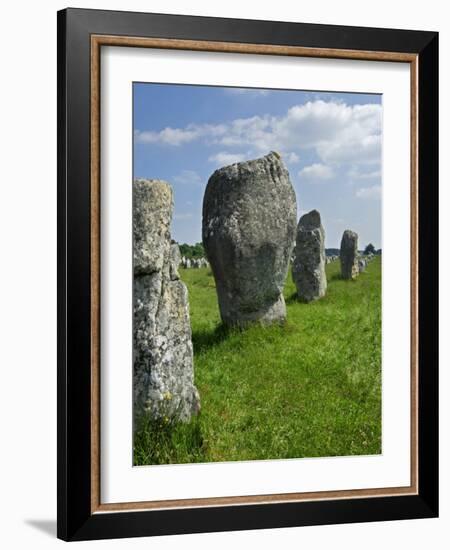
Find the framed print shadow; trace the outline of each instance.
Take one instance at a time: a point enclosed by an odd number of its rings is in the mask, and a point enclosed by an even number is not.
[[[58,538],[77,540],[435,517],[438,513],[438,233],[438,34],[431,32],[74,9],[58,12]]]

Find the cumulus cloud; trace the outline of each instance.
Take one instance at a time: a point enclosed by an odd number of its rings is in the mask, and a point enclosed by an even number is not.
[[[281,152],[281,155],[286,162],[293,164],[297,163],[301,160],[300,159],[299,155],[294,152]]]
[[[371,187],[361,188],[356,191],[356,197],[363,199],[379,199],[381,196],[381,186],[377,185]]]
[[[301,179],[301,181],[305,181],[309,183],[323,182],[324,181],[329,180],[335,175],[331,167],[323,164],[318,163],[314,163],[314,164],[307,166],[300,170],[298,174]]]
[[[173,177],[173,181],[180,184],[191,185],[199,185],[202,183],[202,179],[196,171],[184,169],[177,175]]]
[[[287,112],[285,116],[274,119],[272,123],[272,131],[280,140],[286,149],[288,144],[294,149],[295,147],[312,148],[316,149],[320,157],[324,160],[331,146],[341,145],[349,143],[353,144],[368,137],[380,135],[381,129],[381,106],[372,104],[349,106],[343,103],[332,101],[326,102],[321,99],[292,107]],[[335,153],[333,160],[339,160]]]
[[[325,162],[334,163],[341,163],[372,164],[379,163],[381,158],[381,135],[366,135],[368,136],[351,137],[324,143],[318,145],[317,151],[319,155]]]
[[[378,169],[366,171],[361,171],[361,168],[357,166],[352,166],[348,172],[348,176],[353,180],[368,180],[377,179],[381,178],[381,170]]]
[[[183,128],[175,128],[167,127],[159,131],[144,131],[136,130],[134,135],[136,144],[163,144],[173,146],[179,146],[206,137],[216,137],[224,134],[227,129],[225,125],[218,124],[218,125],[205,124],[201,125],[191,124]]]
[[[193,141],[199,137],[198,131],[189,128],[185,129],[167,127],[159,132],[149,131],[144,131],[142,132],[138,130],[135,133],[135,142],[138,144],[150,144],[161,143],[174,146],[178,146]]]
[[[220,166],[228,165],[246,160],[248,157],[246,153],[240,153],[226,152],[222,151],[210,156],[208,160]]]
[[[160,131],[137,131],[135,137],[136,143],[159,144],[178,146],[198,140],[203,140],[209,145],[215,145],[228,150],[217,154],[233,154],[241,157],[243,153],[235,153],[239,149],[251,149],[254,157],[272,150],[287,151],[287,162],[297,162],[300,151],[310,150],[316,153],[322,164],[333,165],[375,165],[381,161],[381,133],[382,111],[381,104],[348,105],[342,102],[318,99],[289,108],[285,114],[280,116],[260,115],[236,119],[219,124],[188,125],[183,128],[166,128]]]

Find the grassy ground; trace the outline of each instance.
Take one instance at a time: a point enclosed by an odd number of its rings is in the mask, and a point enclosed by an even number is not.
[[[378,256],[356,281],[342,281],[339,275],[339,260],[327,266],[328,290],[325,298],[310,304],[299,303],[295,297],[295,287],[289,274],[284,293],[287,305],[287,323],[283,326],[262,327],[256,326],[244,331],[227,332],[221,327],[213,278],[209,269],[180,270],[189,292],[193,336],[196,385],[200,393],[202,410],[198,417],[187,425],[173,425],[154,422],[142,424],[135,437],[135,464],[199,462],[373,454],[381,453],[381,260]]]

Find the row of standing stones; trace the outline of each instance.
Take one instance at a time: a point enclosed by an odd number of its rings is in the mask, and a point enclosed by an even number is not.
[[[234,164],[216,170],[209,179],[203,199],[202,239],[207,258],[192,260],[181,258],[178,245],[171,242],[170,227],[173,208],[173,194],[169,184],[159,180],[134,180],[133,222],[134,244],[134,406],[135,418],[145,412],[154,418],[166,417],[186,421],[200,410],[199,394],[194,384],[193,352],[187,289],[178,274],[179,263],[185,268],[210,266],[215,280],[221,319],[225,326],[242,327],[255,322],[266,324],[283,322],[287,317],[283,292],[290,261],[293,257],[292,274],[300,301],[309,302],[324,297],[327,287],[326,273],[325,236],[319,212],[314,210],[302,216],[298,224],[296,198],[288,173],[278,153],[272,152],[262,158]],[[340,252],[341,270],[343,279],[354,279],[365,268],[366,260],[358,257],[358,235],[348,230],[343,233]]]
[[[205,268],[209,267],[209,262],[205,259],[207,258],[187,258],[183,256],[181,259],[180,265],[184,268],[186,269],[195,268]]]

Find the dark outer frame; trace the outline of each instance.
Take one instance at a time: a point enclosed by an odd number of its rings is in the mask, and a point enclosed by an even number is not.
[[[77,9],[58,11],[58,533],[58,537],[67,540],[77,540],[234,530],[435,517],[438,513],[438,158],[438,33],[413,31],[185,16]],[[417,114],[418,148],[417,162],[418,178],[417,216],[418,246],[418,301],[416,305],[418,337],[418,396],[417,419],[418,441],[418,488],[415,494],[361,498],[346,498],[257,504],[187,507],[179,508],[95,513],[92,503],[93,487],[97,482],[92,464],[92,441],[93,423],[91,407],[92,388],[99,382],[92,378],[91,363],[98,351],[91,338],[92,303],[91,266],[97,261],[95,249],[91,251],[91,180],[97,176],[91,172],[91,40],[93,35],[108,35],[120,41],[120,37],[155,38],[334,50],[342,50],[340,55],[365,58],[373,52],[416,55],[418,68],[418,95]]]

